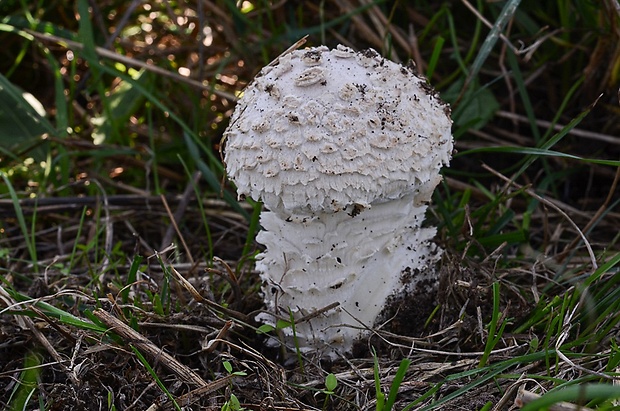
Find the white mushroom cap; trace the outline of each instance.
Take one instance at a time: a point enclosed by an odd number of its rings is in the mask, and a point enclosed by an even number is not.
[[[246,89],[236,108],[226,133],[225,161],[229,177],[236,183],[239,197],[248,196],[264,203],[268,209],[283,217],[313,215],[317,213],[342,211],[346,206],[366,207],[412,194],[417,205],[428,202],[434,188],[440,182],[439,169],[448,162],[452,151],[451,124],[448,106],[442,102],[427,83],[407,68],[385,59],[372,49],[356,52],[342,45],[332,50],[322,47],[294,51],[279,58],[277,64],[265,67]]]

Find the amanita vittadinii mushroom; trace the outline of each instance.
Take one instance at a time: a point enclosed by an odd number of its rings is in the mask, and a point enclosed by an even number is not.
[[[435,267],[440,251],[431,241],[436,229],[421,227],[434,188],[441,181],[440,168],[449,163],[452,147],[450,111],[427,83],[408,68],[385,59],[372,49],[356,52],[344,45],[331,50],[323,46],[287,53],[262,70],[245,90],[233,114],[226,134],[225,162],[228,175],[236,184],[240,199],[246,196],[262,201],[268,210],[261,214],[262,229],[256,240],[267,248],[257,259],[256,265],[264,283],[263,290],[268,310],[281,317],[294,316],[297,341],[302,350],[314,350],[329,356],[350,351],[355,340],[365,335],[379,319],[388,299],[425,291],[420,288],[436,281]],[[263,321],[274,322],[274,317],[261,315]]]

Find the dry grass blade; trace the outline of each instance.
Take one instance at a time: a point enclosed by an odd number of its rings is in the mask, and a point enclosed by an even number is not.
[[[195,301],[204,304],[213,309],[240,321],[246,323],[251,320],[251,316],[242,313],[223,306],[203,297],[190,282],[186,279],[171,265],[171,271],[176,279],[181,285],[184,288],[191,294]],[[205,271],[210,272],[214,272],[217,270],[207,267]],[[223,278],[227,278],[224,275]]]
[[[384,44],[383,38],[376,34],[376,30],[371,27],[366,23],[361,15],[353,13],[354,7],[350,1],[346,0],[335,0],[335,2],[339,7],[341,11],[341,14],[352,14],[351,18],[353,23],[357,29],[361,32],[363,38],[364,38],[374,47],[381,50]]]
[[[29,317],[24,317],[23,319],[26,325],[31,332],[55,361],[62,366],[68,378],[75,384],[79,384],[79,380],[76,372],[65,365],[66,360],[60,355],[53,345],[45,335],[38,329],[33,320]],[[36,307],[32,307],[36,311]]]
[[[160,249],[162,249],[171,243],[175,232],[181,241],[191,263],[194,262],[191,252],[185,241],[185,240],[179,229],[177,222],[181,220],[192,198],[194,184],[197,184],[201,177],[201,171],[196,171],[192,176],[181,196],[179,203],[175,212],[172,214],[165,196],[162,194],[160,197],[168,214],[171,221],[171,226],[168,227],[162,239]]]
[[[483,168],[505,181],[507,183],[519,189],[523,189],[526,193],[541,202],[552,208],[562,215],[577,232],[584,243],[590,257],[590,262],[592,267],[592,271],[596,270],[598,266],[594,252],[588,240],[577,225],[564,211],[553,202],[539,195],[530,188],[526,188],[516,183],[487,165],[483,163]]]
[[[574,370],[578,370],[584,373],[596,376],[610,381],[618,380],[618,376],[611,376],[601,372],[591,370],[570,360],[562,351],[561,347],[569,336],[570,332],[574,325],[572,322],[573,317],[581,306],[582,301],[580,301],[564,319],[563,329],[555,344],[556,353],[561,360],[567,364]]]
[[[125,340],[128,344],[132,345],[142,352],[148,355],[151,359],[156,361],[164,367],[175,374],[181,380],[191,385],[198,387],[204,387],[208,385],[199,375],[154,344],[145,337],[112,315],[101,309],[97,309],[92,313],[115,333]]]
[[[170,245],[172,236],[167,233],[171,232],[175,231],[184,249],[191,264],[193,264],[194,260],[191,254],[191,251],[186,242],[178,226],[177,221],[182,215],[187,207],[188,197],[191,189],[188,185],[188,188],[185,192],[182,200],[179,205],[176,212],[173,214],[164,195],[161,195],[161,200],[170,219],[171,226],[169,228],[162,241],[162,248],[166,247]]]
[[[294,43],[269,63],[268,66],[273,66],[278,64],[280,58],[284,56],[289,54],[305,44],[309,36],[307,35],[306,35]]]
[[[530,390],[519,394],[521,403],[564,401],[551,410],[574,411],[577,404],[615,410],[615,397],[588,392],[592,404],[566,390],[599,381],[602,388],[613,389],[620,360],[614,337],[620,323],[619,184],[620,133],[619,111],[620,4],[618,0],[553,2],[459,0],[450,2],[358,0],[161,2],[80,0],[76,2],[3,2],[2,43],[0,106],[10,85],[18,97],[28,92],[40,105],[46,135],[33,146],[11,148],[30,127],[0,113],[0,170],[15,194],[0,184],[0,394],[0,409],[89,409],[96,403],[111,409],[169,410],[175,407],[230,411],[232,393],[245,410],[369,411],[380,408],[380,391],[391,390],[398,364],[405,358],[411,361],[393,409],[506,411],[526,382]],[[256,258],[263,248],[253,240],[260,227],[260,204],[237,201],[217,153],[225,149],[225,135],[238,97],[266,63],[274,65],[294,49],[325,44],[330,49],[341,43],[358,51],[372,47],[391,60],[412,58],[444,100],[451,104],[456,150],[428,209],[442,253],[439,292],[392,302],[365,341],[357,343],[351,356],[326,361],[282,339],[291,317],[275,315],[273,329],[256,324],[258,313],[267,313],[260,291],[271,291],[256,271]],[[300,323],[342,308],[341,300],[309,311]],[[348,146],[349,131],[332,131],[342,137],[342,149]],[[337,387],[329,389],[326,376],[337,378]]]
[[[616,169],[615,176],[611,186],[608,194],[603,203],[585,227],[583,231],[587,232],[597,223],[599,219],[605,212],[612,201],[617,187],[620,180],[620,167]],[[572,249],[576,246],[580,239],[574,238],[572,242],[565,247],[564,250],[558,257],[560,261],[567,256]]]
[[[197,402],[208,395],[210,395],[217,391],[230,385],[235,376],[233,375],[229,375],[207,384],[204,386],[191,391],[176,398],[176,403],[182,407],[186,407]],[[174,404],[169,401],[161,405],[155,404],[147,410],[156,411],[167,411],[175,409]]]
[[[620,137],[610,135],[576,128],[572,128],[569,132],[570,135],[581,137],[588,139],[597,140],[616,145],[620,145]],[[501,110],[496,113],[497,116],[517,121],[526,125],[529,121],[526,116],[525,116]],[[547,127],[545,128],[553,127],[553,130],[560,131],[566,128],[566,125],[560,124],[554,124],[549,121],[537,119],[536,124],[542,127]]]

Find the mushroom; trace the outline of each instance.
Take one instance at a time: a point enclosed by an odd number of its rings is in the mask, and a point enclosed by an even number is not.
[[[355,341],[367,335],[370,329],[380,321],[388,300],[418,293],[431,292],[437,281],[436,264],[442,251],[431,241],[437,229],[422,226],[424,215],[434,189],[441,180],[440,169],[449,162],[453,146],[449,106],[442,102],[429,84],[410,69],[383,58],[373,49],[358,52],[339,44],[333,51],[324,46],[290,52],[263,69],[247,87],[238,103],[226,132],[225,164],[228,176],[236,184],[239,198],[249,197],[263,202],[268,211],[263,211],[260,221],[263,228],[256,240],[265,246],[265,251],[257,256],[256,267],[263,281],[262,289],[269,314],[259,314],[259,320],[274,324],[277,317],[294,318],[297,343],[302,351],[316,350],[321,356],[333,356],[350,352]],[[293,331],[285,330],[290,339]]]

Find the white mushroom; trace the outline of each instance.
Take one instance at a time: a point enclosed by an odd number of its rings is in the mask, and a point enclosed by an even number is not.
[[[440,168],[449,163],[452,147],[450,108],[439,99],[431,87],[409,69],[383,58],[372,49],[356,53],[343,45],[332,50],[322,47],[294,51],[280,58],[276,66],[265,67],[246,89],[236,108],[226,133],[225,163],[228,175],[235,183],[240,197],[248,196],[264,203],[267,209],[261,216],[262,231],[256,238],[267,250],[257,257],[257,268],[264,282],[263,291],[268,309],[277,316],[288,318],[290,312],[298,319],[313,317],[295,324],[299,346],[303,351],[316,350],[323,356],[349,352],[354,342],[361,337],[380,319],[387,300],[414,292],[428,292],[436,280],[435,266],[441,251],[431,241],[436,229],[421,227],[434,188],[441,181]],[[273,316],[260,316],[263,321],[274,322]]]

